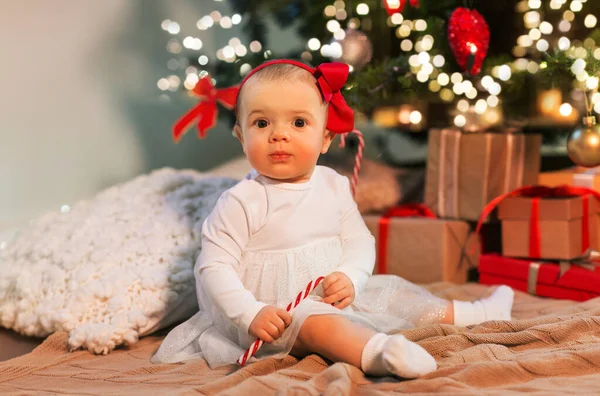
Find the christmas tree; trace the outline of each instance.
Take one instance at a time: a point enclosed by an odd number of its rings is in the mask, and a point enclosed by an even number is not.
[[[200,77],[214,76],[217,87],[226,87],[237,84],[244,74],[266,59],[285,58],[301,59],[314,65],[324,61],[340,61],[349,64],[353,70],[344,96],[358,112],[359,120],[367,120],[385,128],[401,131],[425,131],[430,128],[451,125],[463,128],[484,128],[498,123],[516,121],[523,125],[535,126],[545,134],[546,142],[558,137],[564,138],[585,112],[600,113],[600,95],[596,94],[600,64],[600,31],[596,29],[600,2],[580,0],[510,0],[498,2],[443,0],[379,0],[310,2],[302,0],[229,0],[229,5],[234,14],[227,16],[218,11],[198,16],[197,28],[203,31],[218,26],[225,28],[241,23],[249,41],[243,44],[236,38],[215,54],[203,53],[197,44],[198,38],[188,36],[180,42],[172,21],[164,21],[163,28],[174,35],[168,49],[185,49],[188,62],[180,68],[184,89],[192,90]],[[306,45],[276,54],[269,49],[269,34],[264,16],[271,16],[281,27],[294,24]],[[159,88],[166,90],[169,86],[169,78],[159,81]]]

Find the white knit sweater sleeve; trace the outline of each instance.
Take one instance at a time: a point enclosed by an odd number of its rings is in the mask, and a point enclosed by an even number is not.
[[[336,183],[337,195],[339,196],[342,213],[341,238],[342,242],[342,257],[340,265],[337,270],[347,275],[351,280],[355,288],[355,292],[357,296],[363,291],[366,284],[373,271],[376,257],[375,239],[367,228],[363,219],[351,194],[348,178],[336,174],[337,178]]]
[[[250,206],[244,203],[244,186],[239,185],[221,195],[215,208],[202,226],[202,248],[195,273],[197,284],[226,317],[230,319],[236,327],[246,333],[252,321],[258,313],[266,304],[256,300],[251,292],[245,288],[237,273],[240,263],[242,252],[249,241],[252,230],[252,215]],[[254,183],[244,181],[240,183]]]

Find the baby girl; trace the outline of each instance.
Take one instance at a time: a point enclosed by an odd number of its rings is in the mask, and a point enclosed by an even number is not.
[[[314,68],[296,61],[278,60],[264,63],[249,73],[240,85],[236,106],[237,118],[235,132],[254,171],[247,178],[223,194],[203,226],[202,249],[195,267],[199,313],[170,332],[154,357],[153,362],[173,362],[202,357],[213,367],[234,363],[257,337],[266,342],[253,359],[292,356],[302,357],[315,352],[332,361],[351,364],[374,376],[394,375],[404,378],[414,378],[436,370],[436,361],[424,348],[396,333],[403,329],[437,323],[464,326],[490,320],[510,320],[514,292],[506,286],[499,287],[489,298],[473,302],[449,301],[437,297],[422,288],[394,275],[372,275],[375,259],[375,243],[363,220],[351,195],[348,179],[327,168],[316,165],[319,156],[327,152],[336,133],[350,132],[354,125],[353,114],[340,92],[348,76],[348,66],[340,63],[326,63]],[[290,315],[284,308],[308,282],[325,275],[320,292],[305,298]]]

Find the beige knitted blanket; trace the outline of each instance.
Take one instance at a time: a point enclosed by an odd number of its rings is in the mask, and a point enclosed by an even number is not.
[[[396,393],[464,395],[503,395],[526,392],[534,394],[600,394],[600,298],[581,303],[538,298],[518,292],[513,312],[514,320],[509,322],[490,322],[467,328],[444,325],[435,325],[403,332],[408,338],[418,342],[438,359],[439,370],[416,380],[366,377],[358,368],[345,364],[332,364],[315,355],[300,360],[290,357],[280,361],[272,359],[252,364],[240,369],[233,365],[211,371],[202,359],[183,364],[152,365],[148,360],[161,343],[162,335],[146,337],[130,348],[118,349],[106,356],[95,356],[85,351],[67,352],[67,333],[55,333],[30,354],[0,363],[0,393],[13,395],[50,394],[104,395],[157,394],[183,395],[187,394],[270,395],[298,394],[321,395],[372,395]],[[435,284],[428,287],[441,297],[471,300],[488,294],[491,289],[477,284],[462,285]]]

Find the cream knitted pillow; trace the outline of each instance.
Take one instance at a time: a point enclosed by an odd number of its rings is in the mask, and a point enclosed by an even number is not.
[[[197,311],[193,267],[199,252],[202,223],[214,206],[221,193],[235,184],[236,180],[196,172],[162,169],[105,190],[89,201],[78,202],[66,213],[55,212],[44,215],[18,234],[0,250],[0,325],[26,335],[42,337],[57,331],[70,332],[69,344],[74,349],[85,347],[92,352],[105,354],[119,345],[135,343],[139,337],[188,318]]]

